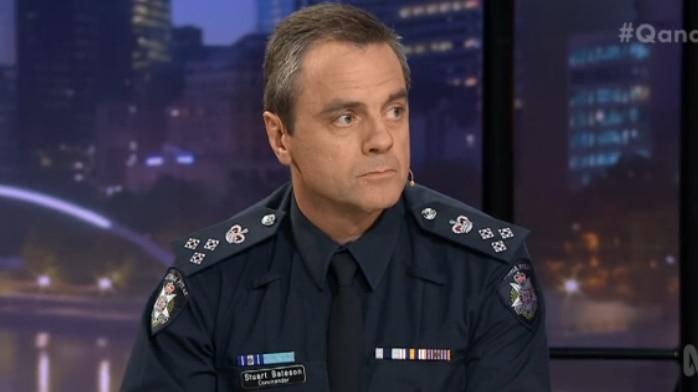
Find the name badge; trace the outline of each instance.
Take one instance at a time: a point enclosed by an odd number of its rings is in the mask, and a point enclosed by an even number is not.
[[[241,384],[242,388],[247,390],[278,386],[284,386],[288,385],[301,384],[306,382],[306,368],[302,365],[291,365],[289,366],[249,370],[241,372]]]

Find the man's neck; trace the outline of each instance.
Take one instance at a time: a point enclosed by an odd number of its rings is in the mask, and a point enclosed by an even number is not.
[[[383,210],[368,211],[357,209],[343,208],[329,202],[323,198],[314,198],[294,188],[294,194],[297,205],[303,215],[320,230],[336,242],[340,244],[345,244],[354,241],[360,237],[371,228],[381,215]]]

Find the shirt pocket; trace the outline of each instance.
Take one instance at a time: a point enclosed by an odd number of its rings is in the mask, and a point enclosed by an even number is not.
[[[388,360],[375,360],[372,374],[370,378],[369,387],[369,392],[390,391],[412,392],[451,391],[465,391],[466,382],[465,361],[457,358],[450,361]]]
[[[288,392],[329,392],[329,383],[327,375],[326,361],[309,361],[311,362],[300,363],[243,367],[237,366],[219,368],[218,390],[225,391],[255,391],[253,390]],[[305,374],[299,374],[299,369]]]

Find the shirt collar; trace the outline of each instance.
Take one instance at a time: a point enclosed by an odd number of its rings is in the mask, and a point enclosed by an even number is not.
[[[377,287],[393,254],[398,241],[404,208],[401,199],[398,204],[384,211],[371,229],[358,239],[343,246],[348,249],[358,263],[372,290]],[[297,249],[313,280],[322,291],[326,286],[326,280],[331,259],[334,253],[342,247],[314,225],[301,212],[294,197],[292,197],[290,209],[290,217],[294,241]]]

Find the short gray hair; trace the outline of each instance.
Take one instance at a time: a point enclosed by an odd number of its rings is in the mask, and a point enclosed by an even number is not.
[[[293,133],[295,101],[300,92],[297,81],[305,53],[315,44],[333,40],[356,44],[360,46],[377,43],[384,43],[389,45],[397,56],[403,71],[406,88],[410,88],[410,72],[404,48],[399,35],[383,23],[374,15],[362,9],[350,5],[334,3],[326,3],[303,8],[279,23],[267,44],[264,62],[264,109],[279,116],[288,129],[289,133]]]

